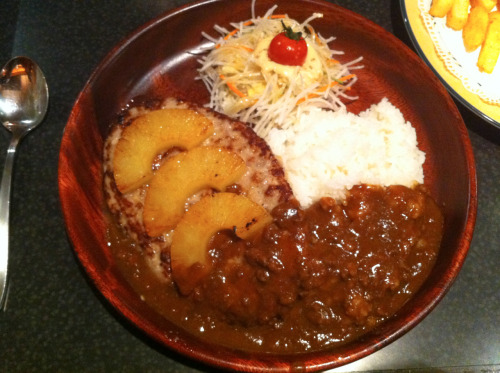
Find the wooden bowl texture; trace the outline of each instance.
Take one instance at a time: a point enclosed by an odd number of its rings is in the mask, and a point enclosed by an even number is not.
[[[442,208],[445,218],[444,237],[436,264],[428,279],[414,297],[391,319],[360,339],[339,348],[311,353],[279,356],[238,351],[199,340],[162,317],[141,300],[124,279],[116,267],[107,242],[108,217],[103,196],[102,175],[102,160],[103,142],[116,115],[132,101],[142,97],[163,97],[167,95],[202,103],[207,103],[208,93],[200,80],[196,80],[200,45],[207,45],[201,31],[216,35],[212,27],[216,24],[230,28],[229,23],[251,18],[250,0],[213,0],[194,3],[169,12],[143,26],[125,39],[108,54],[95,70],[79,95],[69,118],[62,140],[59,165],[59,183],[60,197],[68,234],[78,258],[99,291],[123,316],[153,339],[183,355],[215,367],[246,371],[264,371],[281,372],[304,369],[310,371],[333,368],[369,355],[402,335],[422,320],[442,298],[451,286],[465,259],[473,233],[477,206],[476,175],[472,149],[464,123],[454,103],[442,85],[429,69],[410,49],[388,32],[359,15],[335,5],[318,0],[257,0],[256,13],[261,16],[276,3],[278,11],[302,22],[314,12],[322,12],[324,17],[313,22],[315,29],[324,36],[336,36],[331,48],[345,52],[339,59],[344,63],[363,55],[363,69],[356,72],[360,78],[351,92],[360,98],[348,105],[348,110],[357,113],[387,97],[415,127],[420,147],[427,155],[424,169],[426,181],[434,198]]]

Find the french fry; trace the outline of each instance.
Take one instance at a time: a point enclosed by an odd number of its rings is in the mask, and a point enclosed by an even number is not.
[[[487,12],[490,12],[497,4],[497,0],[470,0],[471,5],[472,7],[481,6],[485,8]]]
[[[462,30],[466,23],[468,18],[469,12],[470,0],[454,0],[451,8],[448,14],[447,13],[446,25],[451,28],[455,30]]]
[[[496,20],[500,19],[500,8],[499,10],[492,12],[489,13],[489,23],[490,23]]]
[[[453,4],[454,0],[433,0],[432,3],[429,13],[433,16],[441,18],[446,16],[450,10]]]
[[[492,74],[500,53],[500,17],[499,12],[492,12],[489,16],[489,23],[486,34],[479,56],[478,60],[477,65],[480,71]]]
[[[480,5],[472,8],[469,14],[468,19],[462,31],[462,35],[465,48],[467,52],[471,52],[475,50],[480,46],[481,46],[485,38],[489,22],[488,11]]]

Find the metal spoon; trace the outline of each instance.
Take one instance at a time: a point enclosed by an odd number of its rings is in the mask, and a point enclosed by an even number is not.
[[[28,57],[16,57],[7,62],[0,73],[0,119],[4,127],[13,133],[7,152],[0,188],[0,310],[6,310],[7,294],[7,278],[9,235],[9,215],[12,169],[17,145],[26,134],[41,123],[46,113],[48,105],[48,89],[44,75],[38,65]]]

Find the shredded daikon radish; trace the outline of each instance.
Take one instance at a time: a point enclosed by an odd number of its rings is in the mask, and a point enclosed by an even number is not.
[[[330,49],[328,43],[334,41],[333,37],[326,39],[314,31],[310,23],[323,15],[316,12],[302,23],[292,19],[285,15],[273,14],[277,6],[272,7],[261,17],[256,17],[252,1],[252,19],[241,22],[231,23],[232,31],[217,25],[214,28],[220,36],[216,37],[203,33],[204,37],[213,43],[207,54],[200,59],[199,75],[210,93],[209,107],[235,118],[252,124],[259,135],[265,138],[272,128],[286,129],[297,123],[299,114],[307,112],[313,108],[322,108],[336,111],[345,106],[343,100],[357,99],[347,93],[358,77],[350,71],[363,67],[358,65],[362,58],[343,64],[333,57],[344,53]],[[301,66],[284,66],[271,61],[267,58],[266,42],[284,30],[282,22],[296,32],[302,32],[308,47],[306,62]]]

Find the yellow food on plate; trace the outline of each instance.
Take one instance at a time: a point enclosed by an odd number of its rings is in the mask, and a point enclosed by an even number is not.
[[[482,45],[485,38],[488,25],[489,21],[488,12],[485,8],[479,5],[472,8],[470,12],[469,17],[465,26],[464,26],[462,35],[465,48],[467,52],[471,52],[475,50]]]
[[[486,34],[479,56],[477,65],[480,71],[488,73],[492,73],[494,69],[498,59],[500,52],[500,11],[490,13],[489,20],[490,20]]]
[[[164,109],[150,112],[133,120],[124,130],[123,134],[117,143],[113,158],[114,176],[117,187],[121,193],[128,193],[138,188],[153,178],[153,159],[172,147],[180,147],[184,149],[189,149],[198,145],[213,133],[213,126],[211,121],[204,116],[192,110],[186,109]]]
[[[434,0],[432,3],[429,13],[433,16],[442,18],[446,16],[449,12],[453,4],[454,0]]]
[[[247,169],[245,163],[239,155],[229,150],[211,146],[202,146],[176,155],[166,160],[155,174],[146,193],[143,215],[144,224],[148,234],[152,237],[158,236],[174,228],[182,217],[185,210],[185,204],[189,197],[206,188],[212,188],[222,190],[239,179]]]
[[[472,7],[481,6],[488,12],[490,12],[497,4],[497,0],[470,0],[471,5]]]
[[[267,225],[271,223],[272,217],[263,207],[244,196],[231,193],[216,193],[218,194],[205,196],[188,210],[179,223],[174,233],[171,248],[171,264],[172,274],[181,292],[188,293],[204,276],[209,268],[208,251],[210,239],[220,230],[228,229],[233,231],[239,238],[248,239],[258,233]]]
[[[472,52],[481,47],[477,64],[479,71],[491,74],[494,69],[498,59],[500,50],[500,0],[433,0],[428,13],[432,16],[442,18],[446,17],[446,26],[457,31],[462,30],[462,36],[464,47],[467,52]]]
[[[489,13],[489,20],[490,24],[492,22],[500,19],[500,8],[499,10]]]
[[[451,9],[447,15],[446,22],[447,26],[455,30],[462,30],[466,23],[469,15],[470,0],[454,0]]]

